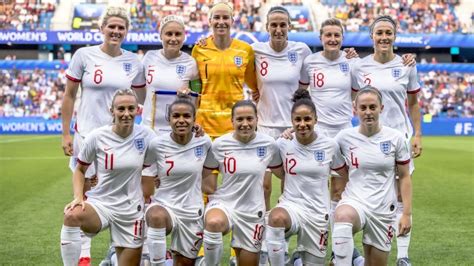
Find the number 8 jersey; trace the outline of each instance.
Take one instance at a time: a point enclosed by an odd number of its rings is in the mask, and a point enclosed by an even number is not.
[[[212,151],[205,163],[205,167],[213,169],[219,168],[223,178],[222,184],[213,195],[209,195],[211,203],[215,199],[221,200],[228,208],[243,212],[252,213],[257,213],[260,211],[265,211],[263,184],[263,180],[266,168],[275,168],[281,166],[281,161],[278,148],[273,138],[262,133],[257,132],[255,138],[247,143],[243,143],[237,140],[233,137],[233,133],[229,133],[218,138],[213,142]]]
[[[101,50],[99,45],[95,46],[81,48],[76,51],[70,62],[66,75],[68,79],[77,82],[81,82],[81,96],[79,106],[77,112],[77,119],[75,127],[77,132],[84,137],[94,129],[112,123],[112,118],[109,109],[111,106],[112,98],[116,90],[129,88],[131,87],[140,88],[145,86],[145,81],[143,73],[143,68],[137,56],[129,51],[123,50],[121,56],[112,57]]]

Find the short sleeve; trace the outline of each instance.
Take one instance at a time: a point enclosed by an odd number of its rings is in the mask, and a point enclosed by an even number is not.
[[[273,142],[271,146],[272,155],[271,153],[271,155],[272,157],[268,167],[271,168],[276,168],[281,166],[282,165],[282,161],[277,143],[275,142]]]
[[[302,85],[309,85],[308,65],[309,59],[310,58],[306,57],[301,68],[300,73],[300,78],[299,83]]]
[[[208,152],[204,163],[204,167],[208,169],[217,169],[219,168],[219,164],[214,153],[214,152],[216,149],[215,144],[213,144],[210,148]]]
[[[148,167],[156,163],[157,161],[157,154],[158,142],[154,140],[152,140],[149,145],[145,153],[143,165]]]
[[[89,165],[93,163],[97,156],[97,141],[98,135],[93,132],[87,136],[84,142],[84,144],[78,156],[78,163],[85,165]]]
[[[83,53],[83,49],[78,49],[74,55],[69,63],[68,69],[67,69],[66,73],[66,77],[70,80],[76,82],[81,82],[85,67],[84,62]]]
[[[397,137],[396,142],[396,163],[399,164],[406,164],[410,162],[411,158],[409,143],[410,142],[405,141],[402,135],[400,133]]]
[[[353,64],[353,66],[351,70],[351,83],[352,91],[354,91],[356,92],[360,90],[360,85],[359,87],[357,76],[359,71],[358,68],[358,64]]]
[[[200,78],[196,60],[193,58],[191,58],[192,62],[191,63],[191,70],[190,81],[196,80]]]
[[[341,150],[337,142],[334,142],[334,153],[331,164],[331,169],[334,170],[339,170],[343,168],[346,164],[344,158],[341,153]]]
[[[420,85],[418,82],[417,70],[415,66],[409,68],[410,73],[409,74],[409,82],[407,88],[407,93],[411,94],[415,94],[419,92],[420,90]]]
[[[137,58],[136,63],[135,63],[138,69],[137,73],[132,82],[132,87],[135,88],[142,88],[146,86],[145,79],[144,68],[142,62],[140,62]]]
[[[248,63],[245,72],[245,82],[248,87],[253,91],[257,91],[257,83],[255,69],[255,55],[253,50],[251,46],[249,45],[247,51],[248,49]]]

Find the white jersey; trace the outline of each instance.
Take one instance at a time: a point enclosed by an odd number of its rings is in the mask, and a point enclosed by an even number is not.
[[[173,212],[185,217],[194,218],[204,211],[204,206],[201,189],[202,175],[202,171],[205,160],[211,147],[211,140],[209,136],[198,137],[194,137],[185,145],[178,144],[171,138],[170,134],[163,134],[154,139],[151,143],[146,153],[145,160],[145,165],[149,165],[157,163],[157,170],[151,175],[160,177],[160,186],[155,192],[153,200],[160,203],[173,210]]]
[[[271,137],[257,132],[255,138],[248,143],[243,143],[237,140],[233,137],[233,133],[226,134],[214,140],[212,147],[212,156],[209,156],[205,163],[205,168],[217,169],[218,167],[223,179],[222,184],[213,195],[210,195],[210,201],[217,199],[223,202],[227,208],[243,212],[255,214],[260,212],[264,213],[265,209],[263,185],[263,180],[266,168],[280,167],[281,161],[275,140]]]
[[[257,107],[258,124],[267,127],[291,127],[291,108],[293,104],[291,100],[294,92],[298,89],[300,76],[303,62],[306,57],[311,54],[311,51],[305,43],[289,41],[287,46],[282,52],[275,52],[270,46],[269,42],[258,42],[251,45],[255,53],[255,62],[257,77],[257,84],[260,95],[259,101]]]
[[[405,164],[410,162],[410,154],[409,149],[401,133],[395,129],[390,128],[386,126],[382,126],[381,131],[370,137],[361,134],[358,127],[346,129],[340,132],[336,137],[339,146],[349,168],[349,180],[343,193],[342,198],[351,198],[363,204],[372,211],[382,214],[392,213],[394,208],[390,208],[391,205],[396,206],[397,198],[395,178],[396,174],[396,164]]]
[[[69,63],[69,67],[66,73],[67,78],[76,82],[81,82],[81,94],[80,103],[77,112],[77,118],[75,127],[77,132],[84,137],[96,128],[112,123],[112,117],[110,113],[110,109],[114,93],[120,89],[133,88],[140,88],[145,86],[145,81],[142,72],[143,68],[136,54],[130,52],[122,49],[122,53],[120,56],[112,57],[101,50],[99,45],[96,46],[84,47],[77,50]]]
[[[132,133],[128,137],[123,138],[112,131],[112,125],[108,125],[99,128],[90,133],[86,139],[83,148],[78,157],[78,163],[86,165],[89,165],[95,162],[97,169],[98,184],[86,193],[88,201],[92,202],[96,201],[109,208],[122,214],[131,213],[136,213],[138,206],[141,206],[143,202],[143,195],[141,185],[141,171],[143,167],[145,152],[149,144],[155,135],[152,130],[139,125],[135,125]]]
[[[152,127],[157,134],[171,132],[168,120],[168,107],[176,98],[176,91],[184,87],[188,87],[190,81],[198,79],[199,77],[197,65],[193,57],[183,52],[177,58],[171,59],[167,59],[163,54],[163,49],[148,51],[143,58],[144,76],[146,79],[146,84],[147,88],[146,97],[144,104],[142,124]],[[197,99],[197,93],[192,95]]]
[[[284,164],[285,176],[285,181],[284,192],[280,198],[280,202],[290,201],[295,203],[310,210],[317,210],[323,213],[329,213],[329,201],[328,178],[330,175],[330,171],[340,169],[345,166],[345,162],[340,152],[339,146],[334,139],[320,134],[313,142],[307,145],[303,145],[298,142],[295,137],[291,140],[281,138],[276,141],[280,151],[280,155]]]
[[[307,57],[304,62],[303,67],[303,71],[300,82],[309,85],[311,97],[316,107],[318,118],[318,123],[325,127],[336,128],[342,128],[351,123],[352,113],[351,87],[352,88],[351,72],[353,65],[358,59],[346,59],[346,52],[342,52],[339,58],[333,61],[329,60],[323,56],[322,52],[318,52]]]
[[[384,108],[380,116],[380,120],[382,124],[400,131],[408,138],[412,136],[413,132],[413,128],[410,122],[407,110],[407,93],[416,94],[420,90],[420,86],[417,80],[417,72],[416,67],[404,67],[402,58],[398,55],[391,61],[384,64],[377,62],[373,59],[373,55],[368,55],[356,63],[352,72],[354,89],[358,90],[362,88],[366,85],[370,85],[380,90],[382,97],[382,101]]]

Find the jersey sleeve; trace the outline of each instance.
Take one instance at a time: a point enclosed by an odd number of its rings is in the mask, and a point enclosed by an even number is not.
[[[200,78],[196,60],[194,58],[193,56],[191,66],[192,66],[191,69],[190,81],[196,80]]]
[[[219,164],[214,153],[215,149],[216,151],[216,147],[215,143],[213,143],[209,150],[204,163],[204,168],[211,169],[217,169],[219,168]]]
[[[299,83],[302,85],[309,85],[309,77],[307,69],[308,69],[308,64],[309,58],[307,57],[304,61],[300,71],[300,76]]]
[[[281,166],[282,164],[282,160],[280,155],[279,148],[276,142],[273,142],[271,146],[270,145],[271,150],[271,154],[272,158],[271,159],[268,167],[271,168],[277,168]]]
[[[248,49],[248,64],[245,71],[245,82],[248,87],[253,91],[257,91],[257,83],[255,69],[255,54],[253,50],[249,44]]]
[[[157,155],[156,157],[157,152],[156,151],[159,144],[158,143],[155,139],[153,140],[152,140],[146,150],[143,165],[147,167],[148,167],[155,163],[156,163],[157,159]]]
[[[405,164],[409,163],[411,159],[410,148],[408,142],[406,142],[401,134],[400,133],[397,137],[396,142],[396,163],[399,164]]]
[[[136,65],[138,69],[137,73],[132,82],[132,87],[135,88],[141,88],[145,87],[146,84],[145,81],[144,66],[141,61],[137,59],[136,61]]]
[[[80,164],[85,165],[91,165],[96,158],[97,154],[97,141],[96,141],[98,136],[99,135],[94,132],[92,132],[92,133],[88,135],[84,141],[84,144],[78,156],[77,161]]]
[[[416,66],[414,66],[409,68],[409,80],[407,89],[407,93],[411,94],[415,94],[419,92],[420,90],[420,85],[418,81],[418,78]]]
[[[334,142],[334,154],[332,159],[331,166],[330,166],[332,170],[339,170],[345,167],[346,164],[344,158],[341,153],[341,150],[339,146],[335,140]]]
[[[76,52],[69,63],[69,66],[66,72],[66,77],[70,80],[76,82],[81,82],[85,67],[84,64],[83,54],[82,49],[80,49],[76,51]]]
[[[352,65],[351,72],[351,83],[352,91],[356,92],[360,90],[360,87],[358,83],[357,77],[359,70],[358,70],[359,68],[357,63],[355,63]]]

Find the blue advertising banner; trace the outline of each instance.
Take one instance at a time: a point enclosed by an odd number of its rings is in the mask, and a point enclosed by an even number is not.
[[[24,118],[0,118],[0,135],[5,134],[61,134],[62,130],[61,120],[57,119],[53,120],[49,120],[38,117],[26,117]],[[422,131],[424,136],[474,136],[474,118],[454,118],[450,119],[444,118],[435,118],[429,123],[422,123]],[[142,119],[138,116],[135,122],[139,123]]]
[[[0,31],[0,44],[98,44],[102,42],[102,34],[97,31]],[[474,48],[474,34],[398,34],[395,45],[401,47],[442,47],[447,48],[451,47]],[[141,32],[132,32],[128,33],[125,44],[144,45],[157,45],[161,43],[159,33],[155,31]],[[372,47],[372,43],[368,32],[347,32],[344,37],[344,46],[365,47]],[[289,34],[290,40],[303,42],[310,46],[321,46],[319,38],[319,33],[313,32],[298,32]],[[260,32],[234,32],[231,36],[250,43],[268,40],[268,34]],[[201,31],[191,31],[187,35],[186,45],[193,45],[202,36],[206,36],[210,33]]]

